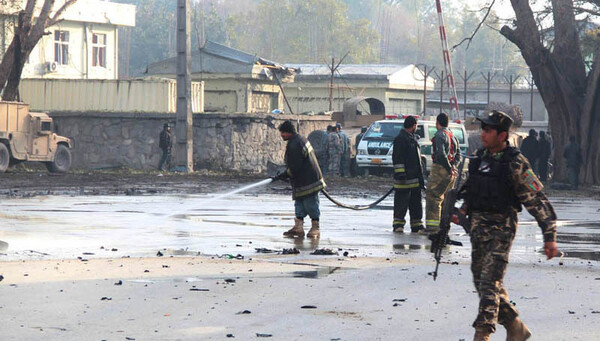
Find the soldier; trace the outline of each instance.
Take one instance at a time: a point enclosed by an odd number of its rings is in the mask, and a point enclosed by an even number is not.
[[[422,215],[421,189],[424,188],[424,183],[421,160],[420,148],[415,134],[417,127],[417,120],[412,116],[408,116],[403,122],[404,127],[394,140],[393,145],[394,185],[395,190],[394,205],[393,232],[403,233],[406,213],[408,208],[410,215],[410,220],[411,232],[418,232],[423,230]]]
[[[284,180],[290,178],[293,191],[292,197],[295,202],[295,225],[290,229],[282,234],[287,237],[304,237],[304,232],[303,223],[306,216],[310,216],[312,224],[307,236],[309,238],[320,238],[320,228],[319,221],[320,217],[319,202],[319,192],[326,187],[315,153],[309,141],[304,137],[296,133],[294,126],[291,121],[285,121],[279,127],[279,129],[282,139],[287,142],[285,154],[285,162],[287,170],[272,178],[275,180]]]
[[[158,168],[160,171],[164,170],[163,167],[166,164],[169,169],[170,164],[172,144],[171,134],[171,130],[168,122],[163,125],[163,129],[160,134],[159,141],[159,147],[162,151],[162,155],[159,163]]]
[[[358,146],[362,138],[365,134],[367,130],[367,127],[363,126],[361,129],[360,133],[356,136],[355,145],[355,149],[358,150]]]
[[[581,150],[579,145],[576,140],[575,136],[570,136],[569,141],[571,142],[565,147],[563,155],[566,160],[567,169],[567,173],[570,185],[572,190],[577,190],[578,188],[580,165],[581,167],[582,159]]]
[[[340,175],[341,155],[342,155],[343,147],[341,139],[337,132],[337,127],[334,126],[328,136],[327,144],[328,156],[328,173],[332,175]]]
[[[348,136],[342,131],[342,127],[340,123],[336,123],[336,127],[338,131],[338,134],[342,142],[342,153],[340,163],[340,176],[349,176],[350,150],[350,142]]]
[[[538,167],[539,177],[542,182],[547,181],[548,173],[548,163],[552,150],[552,146],[550,141],[548,137],[544,131],[539,131],[539,150]]]
[[[426,226],[423,233],[428,234],[433,234],[439,231],[441,207],[445,194],[453,185],[457,175],[456,166],[460,160],[459,141],[448,128],[449,118],[446,113],[440,113],[436,119],[436,125],[437,131],[432,140],[433,151],[432,156],[433,161],[426,191]]]
[[[520,148],[522,153],[529,162],[531,166],[532,170],[537,171],[536,162],[538,157],[539,151],[539,144],[537,138],[537,132],[533,129],[529,129],[529,136],[524,139],[522,143]]]
[[[553,258],[558,252],[556,241],[556,215],[550,202],[542,191],[543,186],[533,172],[527,160],[518,149],[509,145],[507,139],[512,119],[503,112],[494,111],[481,120],[483,148],[477,151],[476,158],[470,160],[468,180],[460,191],[460,197],[466,199],[460,212],[468,215],[471,221],[472,262],[471,266],[475,286],[480,299],[478,316],[473,324],[476,330],[474,341],[488,341],[491,333],[495,332],[497,322],[501,324],[507,329],[507,340],[526,340],[531,334],[529,330],[519,318],[518,313],[508,297],[503,281],[509,258],[509,253],[517,228],[518,221],[517,216],[522,204],[536,220],[543,233],[544,249],[547,259]],[[458,218],[454,216],[452,221],[457,222]]]

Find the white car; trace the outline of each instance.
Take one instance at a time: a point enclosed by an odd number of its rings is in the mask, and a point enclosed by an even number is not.
[[[392,155],[393,151],[393,141],[403,127],[404,118],[397,119],[389,119],[377,121],[372,124],[362,138],[358,145],[356,159],[357,166],[367,174],[374,169],[393,169]],[[419,144],[421,148],[422,162],[427,174],[428,174],[432,163],[432,145],[431,140],[437,131],[436,122],[428,120],[417,120],[418,127],[416,133],[419,138]],[[463,124],[455,122],[450,122],[449,127],[452,132],[457,138],[459,142],[459,147],[462,154],[466,154],[468,147],[468,138],[467,133]]]

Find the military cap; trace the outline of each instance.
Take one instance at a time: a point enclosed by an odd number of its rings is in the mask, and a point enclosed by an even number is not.
[[[169,123],[164,123],[163,127],[166,128],[170,127]]]
[[[506,131],[508,132],[513,122],[513,119],[505,113],[500,111],[494,110],[488,114],[487,117],[479,118],[477,120],[481,121],[483,125],[491,126],[497,128],[501,131]]]

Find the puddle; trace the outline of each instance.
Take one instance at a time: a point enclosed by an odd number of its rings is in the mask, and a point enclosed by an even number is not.
[[[291,227],[294,214],[294,204],[287,194],[266,194],[255,197],[239,195],[216,201],[205,195],[190,195],[114,196],[46,196],[42,198],[19,198],[7,200],[0,215],[0,238],[11,245],[0,260],[28,259],[29,249],[49,254],[48,259],[79,257],[82,251],[118,248],[118,252],[106,253],[108,257],[137,256],[155,256],[159,249],[164,255],[185,256],[240,254],[246,257],[258,257],[254,248],[265,248],[277,250],[295,248],[301,251],[301,257],[318,248],[352,250],[349,255],[387,257],[396,253],[410,253],[412,257],[431,257],[428,239],[424,236],[407,233],[398,235],[391,232],[393,198],[388,198],[375,209],[358,212],[339,208],[323,200],[321,207],[321,239],[295,238],[283,238],[282,233]],[[558,242],[566,256],[584,259],[596,259],[600,243],[600,214],[597,200],[580,200],[566,204],[559,203],[555,208],[559,217]],[[542,242],[540,231],[533,218],[524,212],[520,216],[521,223],[511,254],[511,261],[532,262],[543,258],[538,252]],[[449,246],[449,252],[468,257],[470,253],[469,237],[457,226],[452,226],[452,238],[463,243],[465,247]],[[340,197],[339,200],[352,204],[364,204],[374,198]],[[321,276],[325,270],[315,270],[297,275],[309,278]],[[305,219],[305,233],[310,227],[310,219]]]

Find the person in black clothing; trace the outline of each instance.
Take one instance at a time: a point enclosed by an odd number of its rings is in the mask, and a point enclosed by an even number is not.
[[[284,121],[279,127],[280,134],[283,140],[287,142],[285,157],[286,170],[272,178],[275,180],[283,180],[290,179],[293,191],[292,197],[295,202],[295,222],[294,227],[282,234],[288,237],[304,237],[304,229],[303,227],[304,219],[307,215],[311,217],[312,224],[307,236],[309,238],[320,238],[320,228],[319,221],[320,217],[319,202],[319,192],[326,187],[314,150],[309,141],[304,137],[298,134],[292,122],[290,121]]]
[[[403,122],[404,127],[394,140],[393,145],[394,189],[395,187],[394,206],[393,232],[403,233],[404,226],[406,222],[405,218],[407,210],[409,210],[410,216],[410,220],[411,232],[418,232],[423,230],[421,190],[425,188],[421,160],[420,148],[415,134],[417,127],[417,121],[413,116],[409,116]]]
[[[530,129],[529,136],[524,139],[521,145],[520,149],[522,154],[526,157],[530,164],[532,169],[537,172],[536,162],[538,158],[539,152],[539,144],[537,138],[537,133],[534,129]]]
[[[538,171],[540,180],[544,182],[548,180],[548,162],[551,154],[552,148],[551,143],[548,137],[544,131],[540,131],[539,136],[540,136],[538,144],[539,148]]]
[[[366,132],[367,131],[367,127],[363,126],[362,128],[361,126],[361,132],[356,136],[355,143],[355,150],[358,150],[358,146],[362,138]]]
[[[582,159],[581,150],[579,145],[576,140],[575,136],[570,136],[569,140],[570,142],[564,149],[563,157],[566,159],[567,173],[570,185],[572,190],[578,190],[579,175],[580,167],[582,163]]]
[[[168,169],[170,165],[171,153],[172,146],[171,131],[169,123],[165,123],[159,137],[159,146],[162,151],[162,155],[159,163],[158,168],[160,171],[164,170],[163,167],[166,163]]]

